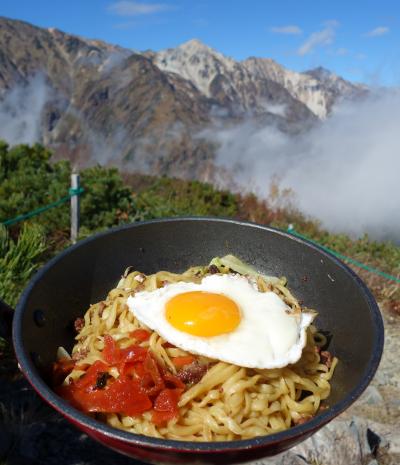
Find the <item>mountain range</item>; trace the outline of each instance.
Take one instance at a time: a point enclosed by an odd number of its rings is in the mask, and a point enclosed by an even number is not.
[[[278,130],[290,134],[298,134],[325,120],[339,101],[362,97],[368,91],[365,86],[349,82],[323,68],[318,68],[302,73],[289,70],[269,58],[251,57],[242,61],[236,61],[194,39],[172,49],[139,52],[113,45],[68,34],[53,28],[45,29],[17,20],[0,18],[0,136],[13,143],[38,141],[52,148],[55,159],[69,158],[74,165],[83,166],[96,163],[118,165],[128,171],[139,171],[212,181],[214,167],[215,143],[202,136],[204,130],[214,127],[229,127],[249,120],[258,125],[274,125]]]

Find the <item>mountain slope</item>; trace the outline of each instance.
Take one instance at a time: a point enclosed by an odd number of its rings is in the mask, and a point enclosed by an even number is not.
[[[177,76],[173,79],[165,74],[146,57],[99,41],[92,41],[69,35],[54,29],[46,30],[18,21],[0,19],[0,88],[3,96],[17,85],[23,88],[34,82],[34,77],[40,75],[46,95],[46,100],[40,113],[41,122],[39,140],[55,149],[55,159],[67,157],[82,166],[94,162],[133,165],[143,170],[169,172],[170,164],[179,164],[178,174],[185,176],[196,176],[199,163],[194,159],[184,160],[200,156],[203,163],[211,157],[211,150],[201,141],[192,141],[190,135],[192,128],[207,124],[210,106],[194,86]],[[37,87],[33,86],[30,92],[37,92]]]
[[[157,66],[164,71],[177,74],[193,83],[202,94],[230,111],[231,115],[237,115],[243,113],[254,115],[269,113],[285,116],[290,120],[300,119],[305,120],[309,119],[313,116],[303,103],[293,97],[281,83],[264,76],[258,76],[240,62],[234,60],[205,45],[194,38],[174,49],[169,49],[153,54],[152,59]]]
[[[324,118],[338,99],[356,94],[357,86],[318,69],[305,74],[291,72],[269,59],[250,58],[242,63],[229,58],[196,40],[192,40],[176,48],[162,51],[138,53],[97,40],[90,40],[65,33],[56,29],[44,29],[19,21],[0,17],[0,136],[13,143],[39,141],[53,149],[55,159],[69,158],[77,165],[84,166],[96,163],[118,165],[128,171],[138,170],[147,172],[207,180],[212,180],[215,175],[213,160],[216,148],[215,143],[204,138],[204,130],[235,125],[249,120],[258,125],[270,125],[283,132],[296,134],[307,130],[320,118]]]
[[[359,94],[363,88],[342,79],[332,73],[322,72],[317,70],[301,73],[288,70],[271,59],[251,57],[241,62],[236,61],[226,56],[194,39],[187,42],[173,49],[168,49],[151,55],[153,60],[162,70],[178,74],[194,83],[201,93],[210,98],[215,98],[221,103],[225,104],[230,101],[236,102],[243,110],[252,111],[258,113],[273,110],[275,105],[285,104],[289,111],[296,111],[303,119],[307,113],[299,104],[303,104],[316,116],[323,119],[328,115],[337,99],[343,97],[352,97]]]

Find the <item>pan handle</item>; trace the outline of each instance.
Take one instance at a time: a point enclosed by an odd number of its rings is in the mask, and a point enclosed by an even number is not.
[[[10,306],[0,299],[0,337],[9,340],[11,339],[12,331],[12,322],[14,311]]]

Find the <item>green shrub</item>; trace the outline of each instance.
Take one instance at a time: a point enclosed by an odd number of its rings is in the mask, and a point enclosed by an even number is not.
[[[102,229],[126,223],[134,220],[136,216],[136,209],[131,190],[125,185],[119,172],[115,167],[109,169],[98,166],[86,169],[81,172],[81,183],[85,190],[81,198],[81,226],[88,232],[93,232]]]
[[[187,181],[162,177],[155,180],[153,184],[138,193],[136,199],[137,214],[143,219],[174,216],[218,216],[231,217],[235,215],[237,211],[237,203],[234,195],[227,191],[219,191],[209,184],[193,181]]]
[[[51,152],[37,144],[31,147],[27,145],[19,145],[9,149],[7,144],[0,142],[0,222],[26,213],[54,202],[68,195],[71,169],[68,161],[50,162]],[[81,170],[81,183],[85,190],[81,198],[81,213],[80,218],[83,234],[87,235],[94,231],[113,226],[130,221],[136,217],[136,212],[130,189],[126,187],[118,170],[98,167]],[[63,204],[46,212],[34,217],[32,221],[41,225],[46,233],[51,236],[56,232],[64,232],[66,238],[70,227],[70,205],[68,201]]]
[[[27,223],[23,225],[17,241],[15,241],[10,238],[5,227],[0,225],[0,297],[11,306],[14,307],[24,286],[39,265],[41,257],[46,248],[43,231],[41,227],[37,225],[30,225]]]
[[[0,222],[28,212],[53,202],[68,194],[70,168],[68,162],[50,163],[51,152],[37,144],[31,147],[27,145],[19,145],[9,149],[7,145],[0,142]],[[50,210],[34,220],[44,226],[45,232],[66,227],[69,220],[69,211],[67,205],[62,205],[56,209]]]

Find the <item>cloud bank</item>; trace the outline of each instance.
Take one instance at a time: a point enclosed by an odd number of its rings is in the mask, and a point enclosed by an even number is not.
[[[44,77],[40,74],[32,78],[26,86],[18,85],[6,94],[3,100],[0,100],[0,139],[4,139],[11,145],[22,143],[31,144],[40,140],[42,119],[43,110],[50,96],[50,90],[45,81]]]
[[[400,240],[400,192],[399,183],[400,163],[400,144],[398,124],[400,117],[400,90],[371,95],[364,102],[348,103],[339,106],[330,118],[306,134],[294,138],[286,135],[271,126],[260,128],[248,123],[215,132],[211,131],[206,135],[219,145],[216,164],[234,173],[234,182],[245,190],[267,197],[272,183],[277,177],[281,188],[291,188],[294,192],[295,206],[308,215],[318,219],[331,231],[346,232],[357,237],[367,232],[374,238]]]

